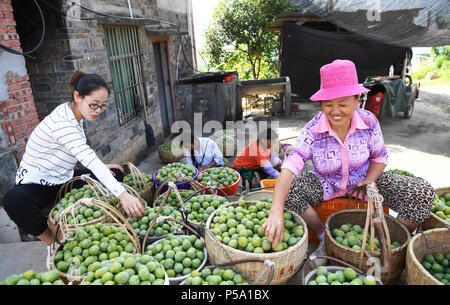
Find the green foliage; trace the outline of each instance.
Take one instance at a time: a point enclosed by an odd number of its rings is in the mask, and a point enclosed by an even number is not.
[[[434,71],[438,73],[438,78],[446,80],[450,80],[450,46],[443,46],[439,47],[434,47],[431,49],[431,53],[433,61],[432,64],[427,64],[422,66],[418,69],[412,72],[413,79],[417,80],[424,79],[427,73]]]
[[[255,79],[277,77],[279,73],[278,59],[279,55],[277,33],[269,30],[270,25],[284,10],[299,11],[296,7],[286,0],[222,0],[216,8],[211,22],[205,34],[206,44],[201,53],[206,60],[208,69],[223,70],[237,70],[241,79]]]

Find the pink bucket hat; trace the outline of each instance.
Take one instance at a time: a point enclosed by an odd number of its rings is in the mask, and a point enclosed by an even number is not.
[[[321,67],[320,71],[321,79],[321,89],[311,96],[309,100],[314,101],[329,100],[347,96],[350,96],[370,91],[370,90],[359,84],[355,64],[349,60],[342,60],[338,59]]]

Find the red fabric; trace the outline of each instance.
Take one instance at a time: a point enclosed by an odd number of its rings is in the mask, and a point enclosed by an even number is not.
[[[373,113],[377,118],[379,121],[379,115],[384,95],[382,92],[380,92],[376,94],[369,97],[368,100],[368,104],[367,102],[365,109]]]
[[[273,149],[264,150],[261,146],[257,145],[256,140],[246,146],[244,150],[237,156],[233,163],[233,168],[238,169],[241,167],[252,169],[259,169],[270,159],[270,155],[273,151]]]

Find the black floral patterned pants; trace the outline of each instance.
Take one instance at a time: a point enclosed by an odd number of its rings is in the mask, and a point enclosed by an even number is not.
[[[383,172],[375,183],[380,194],[384,199],[383,204],[399,214],[404,220],[414,223],[420,223],[430,217],[430,210],[435,198],[435,192],[432,186],[422,178],[410,177],[392,173]],[[308,172],[296,176],[293,181],[285,204],[285,207],[301,215],[309,206],[320,206],[323,202],[323,188],[319,179],[315,174]]]

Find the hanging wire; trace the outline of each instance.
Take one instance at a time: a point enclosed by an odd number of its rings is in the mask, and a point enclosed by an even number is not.
[[[56,11],[57,12],[61,14],[65,17],[72,19],[81,20],[92,20],[99,19],[96,17],[88,18],[84,18],[72,16],[67,15],[62,9],[56,7],[52,4],[45,0],[40,0],[43,2],[49,7]]]
[[[134,20],[146,20],[153,21],[156,23],[164,23],[176,26],[177,28],[178,26],[177,24],[166,21],[160,21],[152,18],[132,17],[123,16],[115,15],[99,12],[95,10],[89,8],[70,0],[71,3],[83,9],[98,15],[106,17],[120,18]]]
[[[193,67],[193,64],[192,66],[186,56],[183,44],[183,39],[182,35],[178,36],[180,37],[180,43],[183,55],[184,58],[186,62],[191,69],[196,72],[200,73],[202,72],[198,70]]]
[[[37,0],[33,0],[36,5],[38,9],[42,22],[42,33],[41,38],[37,46],[30,50],[25,52],[20,52],[6,46],[2,44],[0,44],[0,48],[4,49],[4,50],[13,54],[27,56],[32,53],[36,51],[41,45],[44,39],[45,35],[45,22],[43,14],[41,9],[38,3],[37,4]]]

